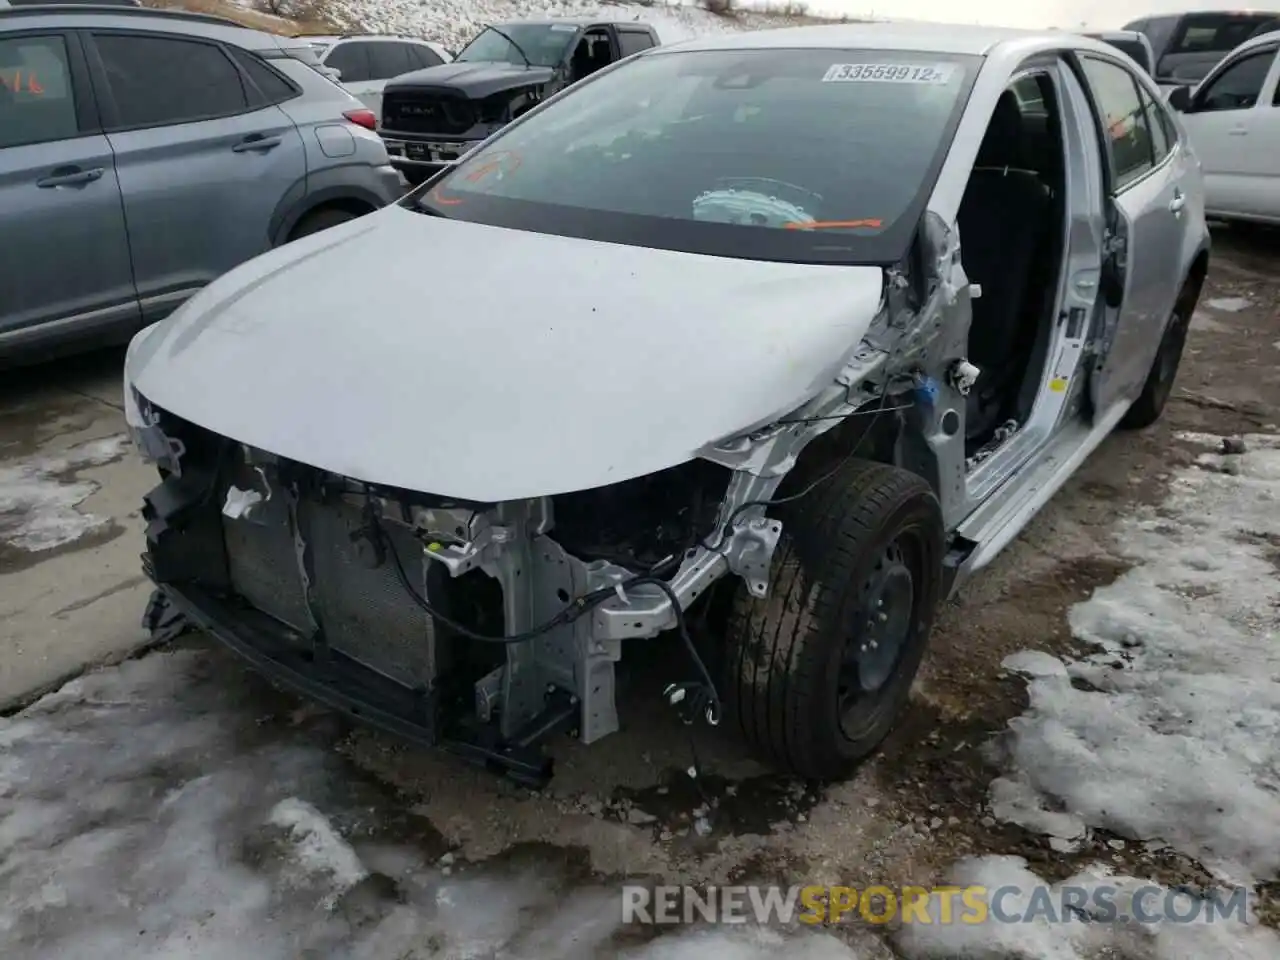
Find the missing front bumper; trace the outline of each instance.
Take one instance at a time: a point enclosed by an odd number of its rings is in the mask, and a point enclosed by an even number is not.
[[[664,524],[687,498],[691,466],[604,492],[614,517],[630,517],[626,528],[594,529],[599,503],[552,497],[490,504],[459,503],[405,490],[375,488],[227,440],[175,420],[161,437],[166,451],[180,435],[183,455],[158,464],[166,479],[144,498],[147,538],[146,571],[172,606],[276,680],[322,703],[419,743],[442,747],[528,783],[543,782],[551,769],[535,748],[549,736],[564,729],[587,745],[618,730],[614,672],[625,639],[648,638],[677,625],[679,610],[701,599],[727,570],[741,574],[752,592],[762,594],[778,524],[761,516],[744,517],[712,549],[679,546],[706,537],[717,514],[738,516],[755,489],[743,475],[713,493],[703,524],[671,531]],[[660,581],[634,573],[664,564],[671,573]],[[689,517],[698,518],[703,489],[697,482]],[[678,651],[675,681],[686,673],[686,651]],[[632,538],[631,528],[662,534]],[[574,545],[572,554],[553,534]]]
[[[194,586],[158,586],[143,624],[173,632],[178,617],[214,637],[272,681],[354,719],[420,745],[440,749],[535,789],[542,789],[552,777],[553,763],[538,749],[542,739],[572,726],[578,708],[569,696],[558,691],[548,694],[546,710],[517,737],[503,742],[482,727],[448,726],[437,691],[411,691],[344,654],[330,650],[320,658],[276,620],[249,607],[216,597]]]

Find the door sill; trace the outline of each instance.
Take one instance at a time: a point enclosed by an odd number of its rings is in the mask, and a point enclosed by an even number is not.
[[[984,567],[1017,536],[1105,438],[1112,432],[1129,407],[1129,402],[1119,402],[1111,407],[1092,427],[1079,420],[1064,427],[1057,437],[1040,452],[1038,461],[1028,469],[1013,471],[1002,486],[957,527],[956,533],[959,537],[977,544],[977,548],[967,558],[960,571],[961,579]]]

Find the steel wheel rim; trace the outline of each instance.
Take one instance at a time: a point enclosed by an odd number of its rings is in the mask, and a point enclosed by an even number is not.
[[[901,537],[889,544],[880,554],[863,584],[853,632],[847,641],[841,658],[837,683],[837,715],[843,735],[853,740],[868,723],[865,708],[889,687],[914,633],[918,595],[916,574],[908,560],[908,553]]]

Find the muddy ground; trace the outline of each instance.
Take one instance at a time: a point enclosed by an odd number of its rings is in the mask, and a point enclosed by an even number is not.
[[[943,611],[911,705],[882,752],[847,783],[822,789],[771,775],[754,763],[726,733],[698,728],[691,739],[658,696],[663,682],[660,651],[621,677],[623,731],[592,748],[557,742],[557,777],[548,791],[537,795],[374,731],[349,725],[270,686],[197,636],[179,641],[198,665],[183,673],[203,711],[220,711],[232,738],[224,753],[294,745],[321,752],[328,785],[313,802],[366,811],[362,820],[341,822],[381,844],[394,844],[451,874],[539,869],[557,891],[626,878],[700,882],[928,884],[965,854],[1010,853],[1026,857],[1036,872],[1056,881],[1099,859],[1166,883],[1202,881],[1204,870],[1184,858],[1117,843],[1101,831],[1076,853],[1059,854],[1041,837],[992,819],[985,805],[993,773],[983,748],[1026,706],[1025,682],[1000,670],[1002,658],[1026,647],[1067,654],[1074,649],[1065,611],[1126,568],[1110,542],[1113,522],[1144,504],[1159,504],[1172,469],[1193,465],[1196,451],[1174,437],[1185,430],[1225,435],[1275,430],[1280,418],[1280,237],[1246,237],[1218,230],[1210,280],[1197,312],[1173,398],[1162,420],[1149,431],[1111,436],[1020,538]],[[0,393],[0,468],[11,479],[32,474],[32,457],[58,461],[44,473],[63,486],[88,479],[92,488],[70,509],[99,515],[73,539],[39,551],[14,545],[15,531],[32,528],[32,511],[51,509],[44,493],[0,501],[0,697],[14,707],[86,664],[129,655],[142,638],[136,626],[146,588],[137,577],[137,501],[150,479],[124,458],[75,446],[118,434],[118,353],[8,376]],[[200,759],[167,755],[163,763],[144,765],[151,798],[200,774]],[[879,932],[845,925],[837,934],[858,944],[864,958],[891,954]],[[46,930],[12,941],[37,957],[51,934]],[[360,886],[374,902],[403,900],[403,893]],[[686,775],[695,749],[705,771],[699,784]],[[248,860],[272,857],[270,844],[249,844]],[[1263,888],[1263,918],[1275,923],[1278,911]],[[132,801],[121,800],[105,817],[124,816]],[[613,932],[609,936],[645,940],[646,931]]]

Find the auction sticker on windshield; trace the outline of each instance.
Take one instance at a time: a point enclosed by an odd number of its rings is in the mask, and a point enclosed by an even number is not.
[[[872,82],[934,84],[946,84],[951,78],[954,65],[945,63],[922,64],[868,63],[856,64],[832,64],[823,77],[823,82]]]

